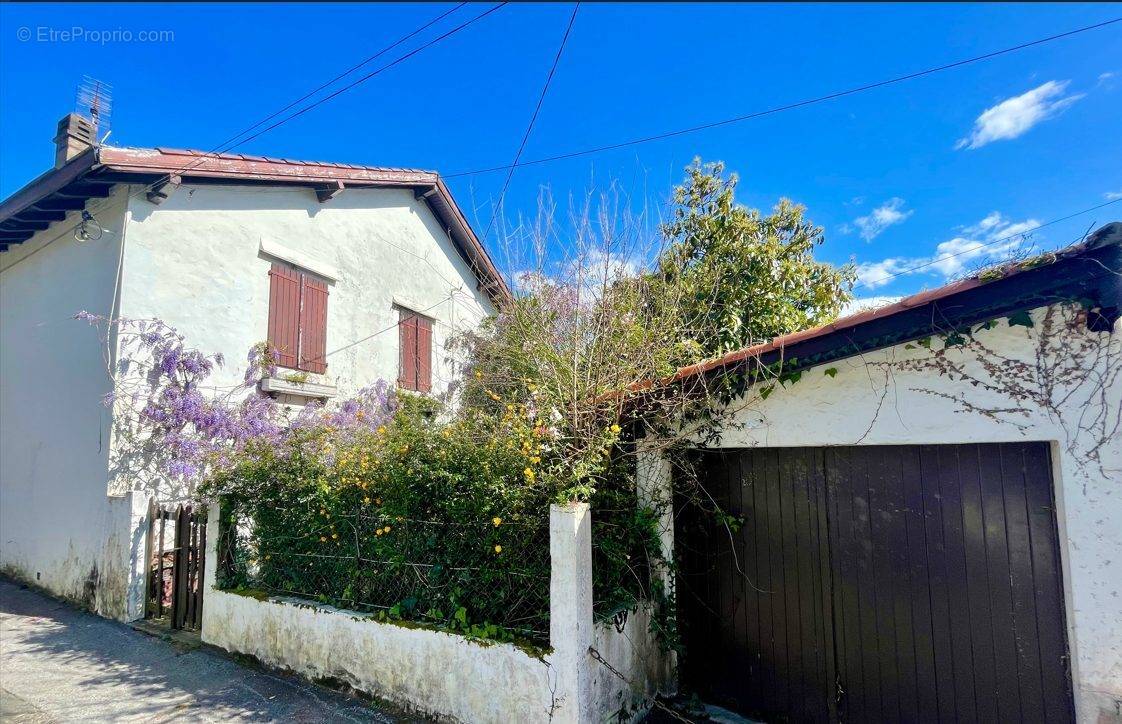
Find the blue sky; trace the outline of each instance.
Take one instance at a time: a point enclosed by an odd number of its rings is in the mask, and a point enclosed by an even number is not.
[[[740,202],[768,209],[783,195],[804,204],[828,238],[818,256],[835,263],[858,262],[864,276],[857,296],[898,295],[930,287],[985,260],[980,244],[1122,196],[1122,23],[961,68],[821,104],[658,142],[517,170],[508,191],[507,214],[532,213],[543,184],[560,200],[615,179],[640,204],[661,205],[691,159],[721,160],[741,175]],[[751,112],[974,56],[1122,15],[1116,5],[583,5],[523,159],[596,146]],[[54,123],[74,105],[75,87],[85,74],[114,85],[111,144],[210,149],[453,5],[282,4],[278,5],[5,5],[0,6],[0,193],[5,197],[51,165]],[[447,174],[510,163],[571,11],[571,4],[508,5],[461,32],[314,110],[234,150],[264,155],[436,169]],[[454,194],[482,233],[505,174],[491,173],[451,178]],[[1122,202],[1036,232],[1030,242],[1045,249],[1070,242],[1091,226],[1122,218]],[[107,40],[49,40],[49,31],[75,28],[119,32]],[[433,37],[488,7],[465,6],[422,37]],[[161,42],[138,42],[137,34],[171,30]],[[886,277],[925,262],[924,270]],[[1009,243],[985,248],[1009,253]]]

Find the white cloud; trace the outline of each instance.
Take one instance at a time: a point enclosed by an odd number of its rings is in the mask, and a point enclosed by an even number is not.
[[[539,293],[548,289],[575,289],[576,296],[585,301],[597,300],[604,289],[621,280],[637,276],[640,267],[634,258],[594,248],[557,266],[555,273],[538,270],[525,270],[514,273],[513,280],[516,290],[523,293]]]
[[[1105,199],[1111,201],[1115,200],[1122,199],[1122,190],[1118,191],[1107,192],[1103,194]]]
[[[960,274],[976,262],[997,260],[1006,256],[1025,242],[1027,233],[1039,226],[1039,221],[1032,219],[1016,222],[1010,221],[998,212],[993,212],[974,224],[960,229],[961,234],[937,245],[933,255],[925,257],[894,257],[875,262],[864,262],[857,265],[858,286],[873,289],[886,285],[896,277],[914,274],[937,274],[947,278]]]
[[[995,141],[1017,138],[1039,123],[1058,114],[1083,97],[1084,94],[1064,95],[1070,81],[1049,81],[1023,94],[1007,99],[987,109],[976,119],[971,134],[957,142],[956,148],[976,149]]]
[[[846,316],[860,312],[885,306],[899,301],[903,297],[899,296],[874,296],[872,297],[854,299],[844,304],[840,312],[840,316]]]
[[[513,278],[515,289],[520,292],[527,293],[532,293],[551,285],[555,282],[550,277],[542,272],[534,270],[522,270],[514,273]]]
[[[901,223],[914,212],[901,210],[905,203],[902,198],[894,197],[873,210],[870,214],[855,219],[854,224],[860,231],[860,236],[867,241],[870,241],[890,226]]]
[[[874,289],[890,282],[895,276],[905,273],[915,260],[904,258],[888,258],[878,262],[866,262],[858,264],[856,269],[858,285]]]
[[[600,281],[613,281],[623,278],[636,276],[638,270],[635,261],[630,257],[596,248],[592,248],[580,258],[573,260],[570,264],[570,274],[576,276],[590,277]]]

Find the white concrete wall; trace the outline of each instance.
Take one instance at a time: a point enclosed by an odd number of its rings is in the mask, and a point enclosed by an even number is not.
[[[592,606],[591,519],[587,503],[551,507],[550,650],[541,660],[512,645],[472,641],[453,634],[379,622],[369,616],[293,598],[273,597],[262,599],[215,589],[219,510],[212,504],[208,523],[202,632],[203,641],[231,651],[252,655],[267,664],[294,671],[313,680],[326,678],[342,680],[358,690],[396,702],[423,713],[464,722],[544,722],[582,724],[617,721],[621,711],[634,720],[647,710],[658,690],[670,680],[669,661],[650,632],[650,612],[646,606],[630,613],[619,629],[612,623],[594,624]],[[593,649],[613,668],[609,669],[592,656]]]
[[[1067,599],[1066,604],[1076,701],[1081,721],[1095,722],[1102,711],[1113,714],[1122,695],[1122,437],[1117,430],[1101,449],[1102,467],[1087,463],[1082,453],[1097,441],[1078,428],[1089,406],[1106,399],[1114,416],[1122,403],[1122,384],[1117,376],[1109,389],[1094,383],[1085,385],[1063,403],[1057,416],[1035,407],[1031,413],[1013,418],[1021,427],[962,410],[960,403],[919,390],[923,388],[952,395],[965,389],[975,403],[1009,406],[1003,396],[926,372],[885,371],[881,364],[920,358],[931,353],[920,347],[909,350],[903,345],[803,371],[801,380],[785,389],[779,387],[764,401],[753,395],[737,403],[720,444],[726,447],[984,443],[1034,440],[1051,442],[1058,520]],[[1035,328],[1009,327],[1003,319],[996,328],[976,334],[986,345],[1011,358],[1033,361],[1044,309],[1034,310]],[[975,355],[952,348],[945,353],[979,372]],[[1087,361],[1103,374],[1118,369],[1118,353],[1111,360]],[[1112,337],[1115,344],[1122,340],[1122,328],[1116,326]],[[825,376],[823,369],[837,368],[836,378]]]
[[[593,645],[598,653],[618,674],[594,659],[591,662],[591,702],[597,721],[625,722],[639,720],[651,707],[656,696],[671,691],[674,659],[671,654],[663,649],[650,629],[652,613],[651,604],[645,602],[640,607],[621,616],[619,621],[608,621],[597,624],[594,634]]]
[[[313,190],[277,187],[184,186],[158,207],[139,197],[129,201],[128,243],[125,253],[121,315],[134,318],[158,317],[184,333],[190,346],[226,355],[227,366],[213,378],[218,385],[237,384],[245,368],[245,356],[251,346],[267,338],[270,257],[260,251],[262,239],[279,244],[337,269],[341,277],[329,285],[326,380],[336,385],[343,397],[382,378],[394,385],[398,376],[399,352],[395,302],[434,318],[433,390],[440,393],[455,374],[444,344],[453,331],[473,327],[494,310],[470,269],[425,203],[415,199],[411,191],[398,189],[349,189],[325,204],[319,204]]]
[[[108,496],[108,460],[110,444],[110,415],[101,398],[111,390],[107,350],[99,331],[72,317],[82,309],[111,317],[115,307],[118,264],[125,231],[125,198],[121,188],[112,196],[87,205],[105,230],[99,239],[78,243],[71,230],[80,221],[77,212],[0,255],[0,567],[9,574],[86,605],[104,615],[119,618],[138,616],[142,593],[132,573],[138,550],[143,550],[142,522],[147,504],[142,495]]]
[[[228,650],[248,654],[268,664],[299,673],[314,681],[324,678],[342,681],[359,690],[406,706],[412,710],[464,722],[548,721],[549,702],[548,665],[510,644],[481,644],[457,635],[378,622],[367,616],[293,599],[271,599],[264,601],[241,595],[209,589],[205,592],[203,641]]]

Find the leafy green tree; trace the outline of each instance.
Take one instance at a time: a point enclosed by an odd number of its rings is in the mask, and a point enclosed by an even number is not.
[[[688,168],[688,179],[674,190],[673,218],[661,228],[669,243],[656,261],[663,284],[682,305],[684,323],[704,356],[714,356],[769,340],[775,336],[811,327],[833,320],[849,298],[856,273],[850,265],[839,267],[813,259],[813,250],[824,241],[823,230],[804,217],[805,208],[783,198],[768,216],[734,202],[738,176],[724,173],[724,164],[695,162]]]

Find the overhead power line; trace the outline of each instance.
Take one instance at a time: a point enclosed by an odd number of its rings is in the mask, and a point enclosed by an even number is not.
[[[172,176],[184,173],[203,163],[215,153],[227,152],[259,137],[275,129],[331,100],[448,38],[505,6],[509,3],[505,1],[500,3],[388,63],[302,108],[290,115],[234,143],[202,156],[192,163],[149,184],[145,189],[157,186]],[[454,9],[437,18],[380,51],[368,60],[378,57],[432,25],[458,8]],[[266,120],[262,120],[250,128],[259,127]],[[290,108],[300,102],[299,100],[287,106]],[[237,136],[245,135],[245,130]],[[365,61],[358,66],[364,65],[369,61]],[[314,95],[317,90],[308,95]],[[279,112],[270,117],[276,117]]]
[[[411,39],[465,6],[468,2],[462,2],[441,14],[368,57],[281,108],[219,144],[211,153],[219,152],[229,144],[234,142],[241,137],[280,115],[370,63],[405,42]]]
[[[347,91],[447,38],[508,4],[508,2],[502,2],[434,39],[329,95],[253,135],[230,145],[223,144],[188,164],[180,168],[162,175],[135,191],[129,198],[137,198],[169,180],[174,176],[187,173],[218,153],[224,152],[248,142],[337,96]],[[396,41],[335,78],[270,116],[263,119],[231,138],[236,139],[259,126],[328,86],[416,35],[463,6],[464,2],[459,5]],[[51,239],[47,245],[77,229],[86,222],[82,221],[69,227],[59,235]],[[14,267],[31,255],[8,266],[4,270]]]
[[[518,164],[535,124],[565,48],[581,3],[577,1],[574,6],[565,31],[527,127],[523,135],[512,164],[508,168],[507,174],[496,204],[492,211],[490,220],[482,238],[487,239],[498,214],[502,207],[504,198],[515,169]]]
[[[543,164],[652,142],[746,121],[832,100],[975,63],[1122,22],[1122,18],[1116,18],[966,59],[879,81],[725,119],[618,142],[516,163],[519,167]],[[509,164],[448,174],[445,178],[450,178],[508,170]]]
[[[374,77],[453,35],[505,6],[508,2],[504,1],[435,38],[343,87],[314,102],[285,118],[242,140],[229,148],[233,148],[244,144],[302,115],[352,89]]]

